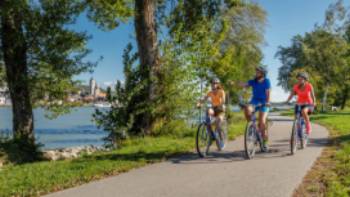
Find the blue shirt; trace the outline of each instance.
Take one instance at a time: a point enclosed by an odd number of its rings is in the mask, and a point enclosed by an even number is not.
[[[266,91],[270,89],[271,88],[271,84],[269,79],[267,78],[266,77],[263,81],[259,82],[256,80],[255,79],[251,80],[248,81],[248,84],[251,88],[252,86],[252,92],[253,94],[251,102],[253,104],[265,104],[267,99]]]

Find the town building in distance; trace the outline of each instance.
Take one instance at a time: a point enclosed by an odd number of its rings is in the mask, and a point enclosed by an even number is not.
[[[76,87],[76,91],[72,92],[68,96],[65,100],[65,102],[75,103],[88,104],[105,103],[106,101],[106,91],[100,88],[96,82],[93,78],[91,78],[88,85],[79,85]],[[11,101],[8,88],[5,84],[4,86],[0,86],[0,106],[7,106],[11,105]],[[44,98],[42,102],[38,102],[43,104],[47,102],[48,96]],[[58,101],[58,103],[63,103],[63,101]]]

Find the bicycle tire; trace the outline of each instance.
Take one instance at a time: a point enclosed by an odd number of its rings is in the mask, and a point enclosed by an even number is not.
[[[254,126],[252,122],[248,122],[246,127],[244,140],[245,154],[247,159],[251,159],[255,156],[257,140],[256,137],[257,132],[255,127]]]
[[[301,130],[301,134],[302,138],[301,136],[300,141],[301,149],[302,149],[306,148],[307,144],[306,145],[305,133],[304,129],[306,128],[302,127]]]
[[[196,137],[196,149],[198,154],[200,158],[206,157],[209,152],[209,150],[211,142],[211,137],[208,131],[207,132],[207,128],[206,124],[202,123],[198,126]]]
[[[298,129],[297,123],[298,124],[297,120],[296,119],[293,123],[292,131],[291,136],[290,142],[291,154],[294,155],[296,153],[297,149],[298,133],[297,135]]]

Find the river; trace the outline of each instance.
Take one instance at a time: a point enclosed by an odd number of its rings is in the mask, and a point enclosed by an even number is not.
[[[103,139],[107,134],[104,130],[98,129],[92,120],[92,115],[95,111],[94,107],[82,107],[78,108],[74,108],[71,113],[60,116],[58,118],[51,120],[45,117],[45,110],[40,108],[34,110],[35,135],[38,142],[44,145],[43,149],[50,149],[72,147],[79,146],[92,145],[99,146],[104,144]],[[0,107],[0,134],[4,135],[9,133],[12,129],[12,113],[10,107]]]

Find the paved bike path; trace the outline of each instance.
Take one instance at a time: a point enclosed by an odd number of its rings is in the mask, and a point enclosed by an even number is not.
[[[190,154],[171,159],[168,161],[133,170],[127,173],[86,184],[78,187],[55,193],[47,196],[50,197],[163,197],[192,197],[201,196],[230,197],[236,196],[243,197],[251,197],[258,196],[275,197],[291,196],[295,188],[301,183],[303,178],[311,167],[316,159],[321,153],[323,147],[327,145],[328,132],[325,128],[318,125],[313,125],[313,132],[311,136],[310,143],[307,149],[297,151],[296,155],[290,156],[289,140],[292,122],[287,117],[274,116],[270,116],[270,119],[274,120],[270,132],[270,153],[258,153],[253,160],[245,160],[243,150],[243,136],[229,143],[224,151],[219,153],[215,153],[207,159],[199,159],[196,154]]]

